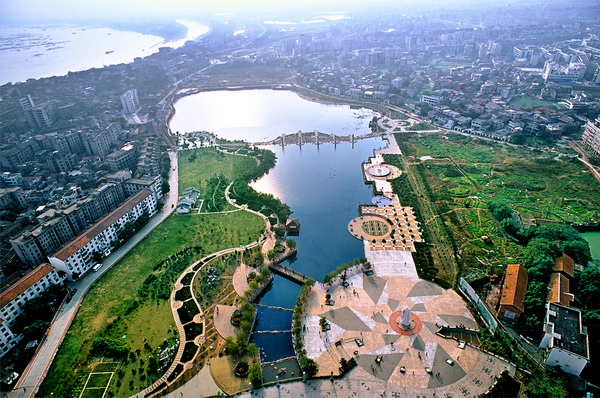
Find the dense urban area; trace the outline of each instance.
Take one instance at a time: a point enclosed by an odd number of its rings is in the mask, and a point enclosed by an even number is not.
[[[209,33],[176,49],[167,47],[133,62],[0,86],[0,345],[2,394],[14,388],[65,306],[73,307],[72,325],[51,367],[38,376],[39,396],[93,397],[81,383],[83,372],[98,357],[113,358],[119,369],[105,364],[113,380],[105,382],[107,396],[161,396],[183,386],[215,355],[245,360],[247,380],[221,389],[232,396],[265,385],[280,385],[256,365],[257,347],[247,343],[254,316],[252,302],[271,278],[271,272],[294,272],[272,268],[296,249],[293,240],[284,236],[296,227],[290,209],[272,196],[255,193],[247,184],[274,166],[276,157],[257,142],[228,142],[208,132],[185,133],[169,129],[175,101],[187,95],[210,90],[269,89],[290,90],[311,101],[367,107],[380,113],[371,124],[372,135],[395,139],[402,154],[384,153],[380,161],[403,174],[390,182],[394,197],[411,209],[421,226],[412,248],[419,277],[461,292],[483,330],[475,336],[444,329],[441,333],[494,354],[511,364],[511,376],[503,373],[488,396],[522,393],[530,397],[583,396],[587,390],[598,392],[600,305],[600,265],[579,233],[600,229],[600,5],[592,2],[545,2],[465,10],[447,7],[417,14],[379,11],[353,14],[351,18],[312,24],[281,25],[243,18],[211,19]],[[122,300],[119,312],[106,314],[98,297],[112,289],[86,296],[80,285],[87,278],[112,277],[105,260],[120,250],[140,257],[114,264],[114,273],[145,257],[134,250],[139,233],[155,244],[152,261],[136,272]],[[189,299],[176,286],[172,297],[186,303],[177,320],[188,343],[178,341],[169,303],[175,284],[190,285],[199,306],[220,311],[216,304],[244,303],[235,314],[243,337],[220,339],[211,314],[195,330],[191,319],[210,312],[188,307]],[[292,326],[300,371],[330,382],[323,363],[310,359],[299,335],[307,326],[299,322],[314,280],[304,280]],[[125,333],[128,315],[156,311],[166,315],[156,340],[142,338],[129,348],[113,336]],[[214,213],[249,209],[231,225],[203,219],[192,226],[174,218],[190,212],[201,198]],[[214,273],[235,277],[234,267],[241,262],[257,268],[246,284],[249,291],[236,299],[234,287],[216,284]],[[371,258],[357,260],[328,275],[327,304],[337,276],[343,284],[353,267],[370,267]],[[204,237],[186,243],[182,234],[211,229]],[[178,278],[193,263],[196,280]],[[228,170],[217,177],[210,163],[218,161]],[[343,360],[335,377],[341,377],[353,367]],[[130,280],[126,270],[109,280]],[[258,245],[273,241],[263,255]],[[217,252],[219,262],[204,269]],[[321,316],[323,333],[329,323]],[[161,246],[173,239],[169,251]]]

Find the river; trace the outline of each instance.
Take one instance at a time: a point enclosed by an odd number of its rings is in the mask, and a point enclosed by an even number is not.
[[[132,62],[137,57],[144,57],[156,52],[163,46],[177,48],[182,46],[186,41],[195,39],[208,32],[209,27],[192,21],[176,20],[187,28],[187,36],[183,39],[168,42],[158,36],[106,28],[65,25],[42,26],[0,27],[0,84],[23,81],[29,79],[64,75],[68,73],[108,65]]]
[[[258,191],[272,194],[290,206],[293,211],[292,217],[301,220],[300,235],[292,238],[297,242],[298,254],[294,259],[285,264],[317,280],[342,264],[364,256],[362,242],[352,237],[347,230],[348,222],[358,214],[358,205],[368,203],[372,197],[372,189],[363,183],[360,164],[373,155],[373,150],[382,146],[382,141],[378,139],[359,140],[353,147],[350,143],[296,146],[267,147],[277,155],[277,165],[251,186]],[[291,91],[254,90],[250,91],[226,91],[206,92],[183,98],[175,104],[176,113],[170,124],[171,129],[180,132],[206,130],[228,139],[264,140],[273,138],[285,132],[318,130],[327,133],[362,135],[369,132],[368,123],[374,114],[371,110],[319,104],[303,100]],[[263,333],[267,331],[291,329],[289,311],[275,310],[261,311],[257,317],[262,333],[253,335],[253,340],[261,349],[264,361],[272,361],[291,355],[291,333]],[[276,276],[272,285],[260,300],[260,304],[293,309],[300,286]],[[280,325],[281,318],[288,319],[287,326]]]

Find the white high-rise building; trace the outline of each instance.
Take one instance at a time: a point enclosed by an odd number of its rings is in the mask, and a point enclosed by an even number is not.
[[[134,114],[139,106],[138,94],[136,89],[130,89],[123,93],[120,97],[121,102],[123,109],[126,114]]]

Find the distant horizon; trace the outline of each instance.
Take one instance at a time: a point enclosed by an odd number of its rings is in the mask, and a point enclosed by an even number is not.
[[[199,5],[191,0],[178,0],[167,4],[157,1],[132,0],[127,2],[109,0],[99,3],[84,3],[74,0],[61,0],[50,2],[39,0],[24,1],[16,0],[4,0],[0,7],[0,25],[17,24],[42,24],[111,21],[120,23],[126,21],[171,20],[183,18],[192,19],[213,19],[230,15],[245,20],[284,18],[291,19],[303,18],[308,15],[317,13],[340,12],[352,13],[368,11],[390,13],[402,13],[429,12],[439,10],[483,9],[489,7],[522,7],[565,3],[566,6],[579,7],[598,4],[593,0],[581,0],[575,4],[562,0],[528,0],[524,1],[512,0],[507,1],[497,0],[458,0],[450,3],[445,0],[426,0],[418,2],[414,0],[395,1],[391,0],[384,0],[375,4],[369,4],[356,0],[331,0],[327,1],[309,0],[299,3],[288,0],[256,0],[251,3],[240,0],[212,0]]]

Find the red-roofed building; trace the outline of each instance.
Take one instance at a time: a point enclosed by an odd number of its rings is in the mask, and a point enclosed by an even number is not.
[[[569,308],[571,303],[574,299],[574,295],[570,293],[570,281],[567,277],[562,274],[556,272],[551,274],[550,279],[548,286],[547,303],[557,303],[562,305]]]
[[[518,264],[508,264],[504,277],[501,296],[498,309],[498,316],[508,321],[516,322],[525,309],[525,302],[524,304],[528,283],[528,274],[527,269]]]
[[[37,297],[52,285],[61,283],[65,280],[58,273],[54,267],[46,263],[39,266],[0,293],[0,358],[13,347],[19,341],[20,337],[15,335],[10,329],[17,317],[22,313],[24,304],[29,300]]]
[[[65,272],[71,279],[74,273],[81,275],[86,272],[94,266],[93,254],[97,252],[105,256],[110,254],[113,248],[112,242],[118,240],[118,234],[127,222],[134,222],[145,213],[152,217],[157,211],[157,204],[156,197],[150,190],[143,190],[128,199],[119,207],[100,220],[90,228],[49,257],[50,263],[58,269]]]
[[[563,253],[561,256],[555,259],[555,264],[553,268],[553,272],[561,273],[566,277],[570,278],[574,278],[574,269],[575,261],[569,256]]]

